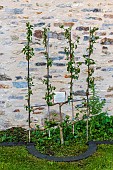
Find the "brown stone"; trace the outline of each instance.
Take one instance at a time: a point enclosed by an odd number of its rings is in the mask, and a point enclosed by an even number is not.
[[[96,18],[97,20],[102,21],[102,18]]]
[[[50,6],[50,4],[49,3],[45,3],[45,6]]]
[[[64,23],[63,24],[63,25],[69,27],[71,27],[75,24],[72,22],[66,22]]]
[[[34,109],[34,111],[37,110],[44,110],[44,107],[38,107]]]
[[[5,111],[0,111],[0,115],[4,115],[5,113]]]
[[[71,12],[70,14],[68,14],[69,17],[73,17],[72,16]]]
[[[44,33],[40,30],[35,30],[34,36],[37,38],[42,38],[42,33]]]
[[[102,69],[101,68],[99,65],[97,68],[96,66],[96,70]]]
[[[18,109],[16,109],[12,112],[20,112],[20,110]]]
[[[98,76],[93,79],[96,81],[100,81],[104,80],[104,78],[100,76]]]
[[[113,19],[113,14],[104,14],[105,19],[106,18],[110,18]]]
[[[106,32],[101,32],[100,36],[105,36],[106,34]]]
[[[113,85],[111,88],[109,85],[109,89],[108,87],[107,92],[109,92],[113,91]]]
[[[113,60],[109,60],[108,63],[109,63],[113,62]]]
[[[113,3],[108,3],[108,5],[113,5]]]
[[[43,112],[33,112],[33,114],[41,114]]]
[[[62,23],[57,22],[59,23],[54,23],[55,28],[56,27],[58,27],[64,24]]]
[[[107,50],[109,48],[105,46],[102,47],[103,50]]]
[[[3,88],[4,89],[8,89],[10,87],[8,85],[0,84],[0,89]]]
[[[105,36],[106,34],[106,32],[97,32],[96,35],[101,36]]]
[[[107,97],[105,98],[113,97],[113,94],[108,94],[104,96]]]
[[[37,15],[38,13],[38,15],[43,13],[41,12],[36,12]]]
[[[33,109],[33,114],[41,114],[42,112],[40,111],[46,109],[43,107],[42,107],[37,107]],[[39,111],[37,111],[38,109]]]
[[[3,6],[0,6],[0,10],[3,9]]]
[[[63,77],[68,78],[72,77],[70,76],[72,75],[66,75]]]
[[[75,24],[72,22],[67,22],[61,23],[57,22],[59,23],[54,23],[55,28],[56,27],[60,27],[59,26],[63,25],[67,27],[71,27]]]
[[[29,19],[29,17],[27,16],[22,17],[25,19]]]
[[[109,38],[108,38],[104,37],[106,38],[101,39],[101,44],[104,45],[113,45],[113,39]]]

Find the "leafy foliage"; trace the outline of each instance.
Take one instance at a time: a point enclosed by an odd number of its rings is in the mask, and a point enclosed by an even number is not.
[[[27,23],[26,24],[27,33],[26,31],[27,38],[26,36],[27,39],[27,43],[23,49],[22,52],[26,55],[26,59],[28,62],[28,74],[26,79],[28,84],[28,94],[26,96],[26,100],[28,101],[28,105],[24,107],[26,108],[26,111],[27,109],[30,113],[32,111],[32,107],[30,105],[30,96],[33,94],[32,91],[31,87],[34,86],[32,77],[30,77],[30,73],[29,69],[30,65],[29,67],[30,62],[29,64],[30,59],[34,56],[34,50],[30,45],[31,42],[32,44],[32,31],[33,27],[29,22]]]
[[[71,121],[69,116],[66,116],[65,119],[60,122],[53,120],[45,120],[45,126],[43,130],[37,124],[37,129],[33,130],[31,136],[31,141],[36,142],[38,149],[45,153],[50,155],[54,155],[56,150],[62,148],[63,146],[67,147],[73,144],[81,144],[85,145],[86,143],[85,137],[89,132],[89,140],[113,140],[113,116],[108,116],[107,113],[102,111],[105,104],[105,100],[101,100],[99,96],[96,93],[93,74],[94,72],[93,66],[96,62],[90,57],[93,53],[94,49],[94,45],[98,38],[94,33],[99,29],[94,27],[93,29],[90,29],[90,35],[89,46],[87,50],[88,55],[83,55],[88,71],[88,75],[86,80],[87,82],[87,88],[86,92],[87,100],[83,103],[87,108],[87,114],[83,116],[82,120],[78,120],[78,112],[74,118],[75,124]],[[73,44],[71,37],[71,28],[66,29],[62,26],[60,27],[64,30],[64,34],[67,41],[69,47],[65,47],[65,52],[68,60],[67,67],[67,71],[71,74],[70,87],[70,94],[68,98],[70,102],[73,98],[73,93],[72,89],[73,85],[73,80],[77,80],[79,76],[81,62],[75,63],[74,56],[74,51],[77,47],[79,40],[79,36]],[[27,43],[22,51],[26,55],[26,59],[28,62],[28,75],[27,79],[28,85],[28,93],[26,97],[28,104],[25,109],[29,111],[29,127],[30,125],[30,114],[32,110],[30,103],[30,96],[32,95],[32,91],[31,87],[33,86],[33,82],[32,77],[30,77],[29,67],[30,61],[34,54],[34,50],[31,46],[32,40],[32,32],[33,26],[28,23],[26,24],[27,30]],[[43,82],[46,86],[45,100],[46,100],[48,106],[52,105],[52,101],[54,94],[55,87],[50,84],[49,77],[49,69],[52,65],[52,61],[48,53],[48,29],[44,27],[43,36],[43,42],[45,49],[45,56],[47,63],[46,62],[47,70],[47,79],[44,79]],[[7,141],[22,141],[27,142],[28,138],[26,134],[27,131],[20,128],[12,128],[4,132],[0,132],[0,142]],[[60,132],[60,127],[62,127],[64,143],[61,147]],[[86,131],[86,125],[87,119],[89,124],[88,131]],[[74,133],[71,132],[74,126]],[[50,132],[51,136],[48,135]]]
[[[26,36],[27,40],[27,43],[23,49],[22,52],[26,55],[26,59],[28,63],[28,69],[27,67],[28,73],[27,72],[27,77],[26,81],[27,79],[28,88],[28,92],[26,96],[27,103],[28,103],[26,107],[25,105],[26,110],[26,112],[27,110],[29,114],[28,118],[29,128],[29,143],[30,141],[30,121],[31,123],[30,118],[30,113],[32,112],[31,99],[31,95],[33,94],[32,91],[31,87],[34,85],[32,79],[32,77],[30,77],[30,60],[34,55],[34,49],[30,46],[32,42],[32,31],[33,27],[29,22],[27,23],[26,24],[27,33],[26,31],[27,38]]]
[[[52,105],[53,95],[54,97],[54,92],[53,91],[57,88],[53,86],[52,86],[49,79],[49,70],[51,66],[52,68],[52,60],[49,56],[48,49],[49,44],[47,43],[49,43],[48,40],[48,33],[49,29],[48,28],[44,28],[43,35],[43,42],[45,49],[45,54],[44,52],[45,56],[47,63],[46,62],[47,68],[47,78],[43,80],[43,82],[46,86],[46,90],[47,90],[45,94],[45,99],[48,106],[51,106]]]
[[[102,110],[104,106],[106,101],[101,99],[96,93],[96,87],[95,86],[97,85],[94,84],[94,80],[93,83],[91,85],[91,94],[92,94],[89,99],[90,114],[91,115],[96,115],[102,113]]]
[[[75,51],[77,48],[77,46],[79,42],[80,37],[77,37],[77,38],[75,42],[72,41],[71,33],[71,29],[73,28],[70,27],[66,29],[65,29],[63,25],[59,27],[62,28],[64,31],[64,35],[67,41],[69,47],[65,47],[64,50],[66,54],[68,62],[67,65],[67,70],[70,74],[70,95],[68,97],[69,102],[71,100],[73,100],[73,80],[78,80],[79,75],[80,71],[80,65],[82,64],[81,62],[75,63]]]
[[[88,127],[89,129],[88,124],[88,120],[89,116],[91,113],[90,108],[91,110],[90,104],[92,103],[88,101],[91,99],[89,99],[91,94],[90,93],[91,90],[90,90],[94,85],[94,78],[93,76],[94,70],[92,66],[96,63],[95,62],[91,57],[91,56],[93,53],[94,49],[94,45],[96,42],[96,40],[100,37],[96,36],[95,32],[99,29],[95,27],[93,28],[91,29],[90,27],[90,31],[89,34],[90,32],[89,41],[89,48],[88,46],[87,51],[88,55],[83,55],[83,56],[85,60],[85,64],[87,67],[87,76],[86,80],[87,84],[86,95],[86,99],[87,115],[87,121],[86,125],[87,133],[87,142],[88,140],[89,135],[88,132],[89,131]],[[94,97],[92,98],[94,99]],[[94,104],[94,100],[93,101]]]
[[[13,127],[9,129],[2,132],[0,132],[0,142],[21,142],[19,141],[27,142],[28,141],[28,137],[26,133],[28,131],[22,128],[17,127]]]

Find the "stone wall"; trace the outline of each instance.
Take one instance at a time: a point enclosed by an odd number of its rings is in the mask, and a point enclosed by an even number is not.
[[[72,25],[72,36],[74,41],[76,35],[81,37],[78,48],[75,53],[75,61],[82,61],[83,59],[82,55],[85,54],[88,45],[89,31],[89,27],[93,27],[95,26],[99,28],[97,34],[100,38],[95,46],[94,54],[92,56],[96,62],[95,69],[95,80],[98,93],[103,99],[106,99],[106,109],[110,115],[113,109],[113,84],[112,86],[113,78],[113,30],[113,2],[110,0],[97,0],[99,1],[91,0],[71,0],[71,3],[67,0],[55,0],[57,1],[49,0],[50,1],[42,0],[35,1],[33,0],[2,0],[0,3],[0,72],[0,130],[8,128],[12,126],[23,126],[27,127],[27,122],[28,114],[23,107],[26,103],[25,98],[27,91],[27,86],[25,78],[27,73],[27,63],[24,56],[21,51],[26,42],[26,22],[30,21],[30,23],[34,26],[33,35],[33,42],[32,47],[34,48],[35,54],[30,64],[30,70],[34,80],[33,94],[31,102],[33,106],[37,106],[35,113],[31,115],[32,125],[42,122],[43,124],[43,117],[45,117],[47,112],[46,104],[44,99],[45,89],[45,85],[43,85],[42,80],[46,75],[45,58],[43,53],[44,49],[41,37],[41,32],[46,25],[50,26],[51,32],[49,33],[50,41],[50,55],[53,60],[53,66],[51,69],[50,73],[52,77],[51,83],[57,87],[56,91],[66,91],[67,97],[69,93],[69,81],[68,74],[66,70],[66,58],[63,47],[67,45],[62,32],[58,25],[63,24],[67,27]],[[81,69],[80,79],[74,84],[75,99],[82,99],[85,93],[85,81],[87,74],[87,68],[83,65]],[[70,115],[71,111],[70,105],[65,105],[62,109],[63,113]],[[58,110],[57,106],[51,108],[51,110]],[[75,104],[79,105],[80,103]]]

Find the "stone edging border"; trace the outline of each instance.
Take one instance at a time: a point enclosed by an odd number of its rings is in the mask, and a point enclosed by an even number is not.
[[[88,158],[90,156],[97,150],[97,145],[100,144],[113,144],[113,141],[90,141],[87,143],[89,146],[87,150],[85,150],[87,151],[77,156],[73,156],[61,157],[50,156],[45,154],[40,153],[35,147],[35,144],[33,143],[16,142],[4,142],[0,143],[0,146],[26,146],[27,149],[29,153],[38,158],[45,159],[50,161],[61,162],[70,162],[77,161]]]

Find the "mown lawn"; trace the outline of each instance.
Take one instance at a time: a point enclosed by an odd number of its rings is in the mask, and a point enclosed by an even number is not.
[[[90,157],[84,160],[79,161],[70,163],[66,163],[62,162],[61,163],[57,162],[52,162],[39,159],[35,158],[34,156],[30,155],[24,146],[20,147],[0,147],[0,170],[83,170],[81,169],[88,170],[113,170],[113,145],[98,145],[98,150]]]

